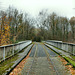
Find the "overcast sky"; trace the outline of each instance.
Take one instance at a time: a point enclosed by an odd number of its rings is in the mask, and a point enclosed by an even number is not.
[[[49,12],[52,13],[50,12],[55,12],[59,15],[68,17],[69,18],[73,16],[75,16],[75,9],[72,8],[75,8],[75,0],[0,0],[0,7],[3,9],[5,9],[9,7],[10,6],[8,5],[13,6],[19,10],[25,12],[25,11],[30,13],[32,16],[36,16],[39,12],[40,11],[43,9],[48,9]]]

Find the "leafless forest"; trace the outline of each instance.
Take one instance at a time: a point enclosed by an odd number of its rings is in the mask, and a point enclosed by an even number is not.
[[[3,11],[4,10],[0,10],[0,45],[3,45],[15,43],[20,41],[29,40],[37,41],[48,40],[60,40],[64,42],[66,42],[75,43],[75,18],[74,16],[70,18],[70,19],[66,17],[60,16],[54,12],[49,14],[46,10],[41,10],[36,18],[32,17],[31,16],[31,15],[27,13],[19,12],[18,9],[11,7],[9,7],[9,8]]]

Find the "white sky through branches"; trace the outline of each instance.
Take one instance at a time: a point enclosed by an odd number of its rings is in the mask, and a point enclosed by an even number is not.
[[[69,18],[73,16],[75,16],[75,9],[72,8],[75,8],[75,0],[0,0],[0,9],[6,9],[10,6],[9,5],[14,7],[17,8],[17,9],[22,11],[25,12],[25,11],[29,13],[33,16],[36,16],[39,12],[40,11],[43,9],[48,9],[48,10],[50,13],[55,12],[59,15],[68,17]]]

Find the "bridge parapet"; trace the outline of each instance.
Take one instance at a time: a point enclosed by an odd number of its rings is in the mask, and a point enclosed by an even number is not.
[[[46,40],[48,41],[44,41],[47,43],[58,48],[67,52],[73,55],[75,55],[75,44],[69,43],[65,43],[61,41],[57,41],[53,40],[55,41],[51,40]]]
[[[18,42],[20,43],[12,44],[8,45],[0,46],[0,62],[12,56],[20,51],[26,47],[33,42],[30,40],[25,40],[27,41]]]

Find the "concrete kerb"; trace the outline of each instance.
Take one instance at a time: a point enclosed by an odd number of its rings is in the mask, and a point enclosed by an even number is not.
[[[61,54],[57,52],[53,49],[49,47],[49,46],[44,43],[44,45],[51,49],[56,53],[61,56],[63,56]]]
[[[55,48],[55,51],[53,47],[54,47],[56,46],[51,47],[53,48],[49,47],[58,54],[62,56],[63,55],[64,57],[64,52],[68,53],[68,55],[67,56],[71,58],[70,55],[70,53],[65,51],[58,48],[59,49]],[[51,46],[53,46],[49,44],[45,42],[46,44]],[[60,50],[60,51],[59,52],[59,50]],[[61,52],[63,53],[60,53]],[[65,53],[65,55],[66,55],[66,54]]]

